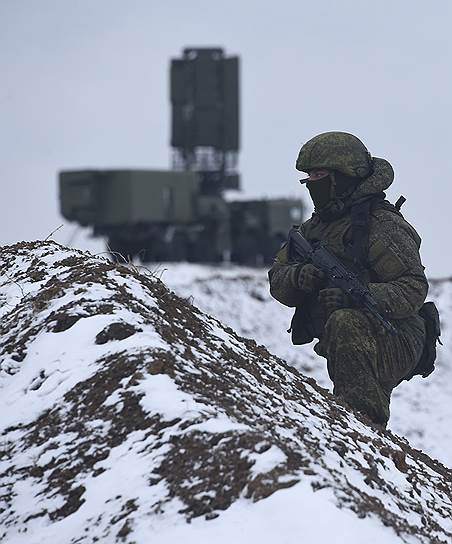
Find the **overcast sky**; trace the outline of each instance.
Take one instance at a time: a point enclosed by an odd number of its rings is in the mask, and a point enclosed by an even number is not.
[[[450,109],[452,94],[452,2],[448,0],[280,0],[276,2],[232,0],[226,2],[158,0],[0,0],[0,181],[2,186],[0,244],[45,237],[62,222],[58,209],[57,172],[63,168],[102,167],[169,167],[169,129],[168,68],[170,59],[179,56],[184,46],[219,46],[241,58],[242,146],[240,161],[244,194],[252,196],[304,196],[294,164],[301,143],[318,133],[330,130],[350,131],[362,139],[373,155],[389,159],[397,175],[388,196],[393,202],[401,193],[408,198],[402,211],[423,237],[422,255],[429,276],[452,276],[452,259],[450,247],[452,131]],[[73,237],[75,225],[67,224],[53,238],[65,244]],[[73,243],[89,247],[83,235]]]

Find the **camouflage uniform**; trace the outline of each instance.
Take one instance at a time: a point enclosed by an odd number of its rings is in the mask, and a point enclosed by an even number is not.
[[[319,342],[313,349],[327,360],[329,375],[334,384],[334,392],[356,409],[366,414],[376,423],[385,426],[389,418],[389,407],[391,392],[413,369],[421,357],[425,338],[424,320],[417,314],[427,295],[428,285],[419,255],[420,239],[416,232],[388,202],[382,200],[371,210],[368,251],[368,266],[361,273],[361,280],[367,284],[381,311],[399,331],[397,336],[386,334],[364,310],[351,307],[338,309],[328,316],[318,301],[318,292],[308,295],[298,289],[297,278],[303,265],[289,262],[286,246],[280,251],[269,273],[271,295],[284,305],[300,308],[303,319]],[[350,205],[360,199],[379,194],[391,185],[394,175],[391,165],[384,159],[372,158],[372,174],[366,176],[349,197],[345,210],[337,217],[325,221],[317,212],[299,228],[310,242],[325,241],[329,249],[346,265],[354,268],[349,251],[351,240],[351,222]]]

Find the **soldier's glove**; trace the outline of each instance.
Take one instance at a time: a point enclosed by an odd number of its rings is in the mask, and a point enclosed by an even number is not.
[[[298,275],[297,282],[297,288],[306,293],[312,293],[319,289],[323,285],[325,281],[326,277],[325,273],[320,270],[311,264],[306,264],[301,267]]]
[[[318,300],[324,311],[324,312],[328,318],[335,310],[346,308],[351,306],[350,298],[342,289],[338,288],[329,288],[320,290]]]

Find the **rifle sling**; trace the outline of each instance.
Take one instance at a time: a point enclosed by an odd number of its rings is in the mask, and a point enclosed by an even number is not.
[[[351,245],[349,250],[355,266],[360,271],[367,268],[370,222],[370,213],[373,202],[373,199],[367,199],[358,203],[357,203],[351,207],[351,226],[352,236]]]
[[[352,259],[357,271],[361,271],[368,269],[369,234],[370,232],[370,218],[372,209],[381,207],[397,213],[401,215],[399,211],[391,204],[385,200],[385,193],[380,193],[357,202],[351,207],[351,225],[352,239],[348,251]]]

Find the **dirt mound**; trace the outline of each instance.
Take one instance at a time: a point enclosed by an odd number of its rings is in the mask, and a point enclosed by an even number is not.
[[[315,342],[302,346],[293,346],[287,333],[294,310],[278,303],[270,296],[267,269],[245,268],[234,265],[206,266],[184,263],[167,263],[160,270],[163,281],[181,297],[191,297],[193,303],[203,311],[215,317],[241,335],[253,339],[306,375],[312,377],[321,385],[329,389],[332,384],[327,372],[325,359],[316,355],[313,349]],[[391,401],[391,416],[388,427],[394,432],[407,438],[413,446],[438,459],[447,466],[452,467],[452,428],[450,424],[450,399],[452,395],[452,329],[449,325],[452,321],[452,281],[446,280],[431,280],[427,299],[435,302],[440,312],[443,344],[438,346],[435,372],[425,380],[418,375],[409,381],[405,381],[394,390]]]
[[[361,518],[376,520],[407,542],[450,542],[452,538],[452,472],[390,433],[377,431],[366,419],[349,411],[319,386],[251,340],[245,340],[167,289],[161,281],[147,273],[49,243],[21,243],[0,250],[0,295],[2,318],[0,322],[0,483],[0,537],[6,542],[40,543],[50,538],[60,543],[117,542],[144,542],[139,535],[168,520],[214,519],[239,500],[259,501],[292,486],[306,486],[306,496],[325,493],[325,499]]]

